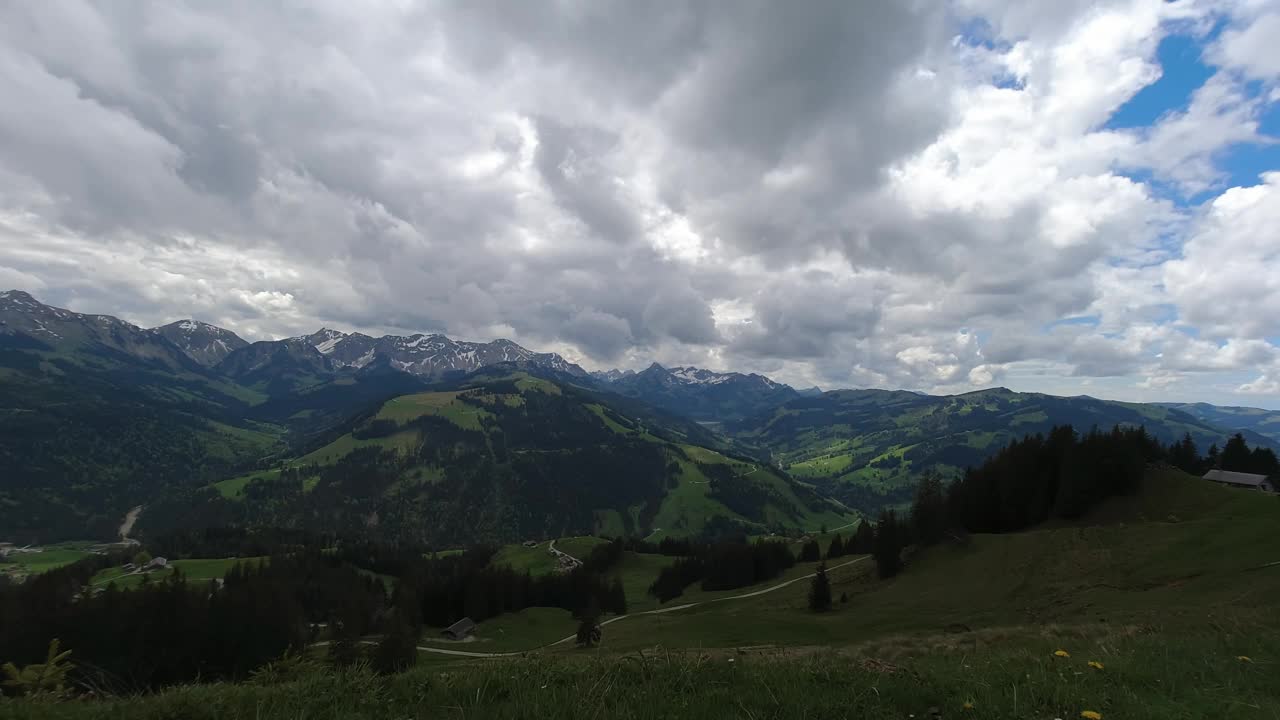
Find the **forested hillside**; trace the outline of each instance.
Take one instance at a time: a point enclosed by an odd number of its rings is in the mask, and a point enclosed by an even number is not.
[[[622,413],[591,392],[517,372],[504,375],[498,371],[474,376],[451,389],[399,396],[354,423],[349,430],[307,453],[267,468],[184,494],[143,515],[144,532],[202,525],[274,526],[399,538],[431,546],[537,538],[557,534],[593,534],[636,536],[691,535],[832,527],[847,523],[852,517],[832,502],[765,465],[693,444],[690,436],[706,432],[693,424],[663,423]]]
[[[0,467],[4,467],[4,481],[0,485],[0,527],[6,540],[25,542],[81,537],[112,538],[126,509],[179,484],[202,485],[279,449],[283,427],[247,420],[244,412],[256,398],[244,389],[192,369],[176,372],[155,362],[96,346],[91,353],[76,347],[55,347],[24,336],[0,334]]]
[[[1083,396],[1068,398],[998,388],[953,396],[933,396],[903,391],[871,390],[843,390],[791,401],[774,410],[727,426],[726,430],[742,443],[756,446],[795,477],[805,479],[857,509],[873,513],[883,505],[904,503],[921,476],[934,473],[946,478],[957,478],[965,467],[979,465],[1001,447],[1028,434],[1045,433],[1055,426],[1070,425],[1079,429],[1141,426],[1166,445],[1189,435],[1202,451],[1216,443],[1221,448],[1231,433],[1176,409],[1162,406],[1106,401]],[[1255,436],[1255,444],[1269,441]]]

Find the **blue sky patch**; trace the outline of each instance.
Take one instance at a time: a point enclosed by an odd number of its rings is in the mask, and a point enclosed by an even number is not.
[[[1158,80],[1142,89],[1114,113],[1104,127],[1111,130],[1142,128],[1152,125],[1167,112],[1186,110],[1196,89],[1202,86],[1215,72],[1214,68],[1204,63],[1202,59],[1203,44],[1212,38],[1197,38],[1186,35],[1171,35],[1162,39],[1157,52],[1157,63],[1162,67],[1162,75]]]

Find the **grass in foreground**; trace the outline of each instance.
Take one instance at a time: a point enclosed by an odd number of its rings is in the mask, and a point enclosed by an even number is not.
[[[556,658],[532,657],[442,665],[432,662],[397,676],[379,677],[362,670],[334,673],[311,669],[298,679],[274,685],[210,685],[183,687],[140,698],[92,702],[0,704],[0,714],[17,718],[416,718],[459,717],[510,718],[889,718],[928,717],[934,707],[946,718],[1078,718],[1087,710],[1109,719],[1273,718],[1280,714],[1280,683],[1275,682],[1280,646],[1277,636],[1238,629],[1215,635],[1168,636],[1155,632],[1114,632],[1094,637],[1041,635],[974,646],[948,639],[933,647],[920,644],[910,656],[889,658],[870,652],[802,651],[783,653],[748,651],[631,654],[617,657],[584,650]],[[1054,657],[1057,649],[1067,650],[1071,657]]]

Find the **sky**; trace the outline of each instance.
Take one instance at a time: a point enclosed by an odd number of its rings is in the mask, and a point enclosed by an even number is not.
[[[883,387],[954,393],[996,385],[1066,395],[1280,407],[1280,0],[1054,2],[999,0],[637,2],[615,0],[522,2],[50,0],[0,3],[0,288],[27,290],[46,303],[152,325],[190,317],[226,327],[251,340],[300,335],[324,326],[372,333],[442,332],[462,340],[509,338],[532,349],[558,352],[590,369],[678,364],[765,374],[800,387]]]

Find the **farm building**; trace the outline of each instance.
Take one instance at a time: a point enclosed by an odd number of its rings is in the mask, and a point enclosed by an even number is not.
[[[1221,484],[1233,487],[1245,488],[1259,490],[1266,492],[1275,492],[1276,488],[1266,475],[1228,471],[1214,469],[1209,471],[1204,475],[1204,479]]]
[[[477,627],[476,623],[467,616],[447,628],[440,633],[447,639],[454,640],[461,640],[472,635]]]

